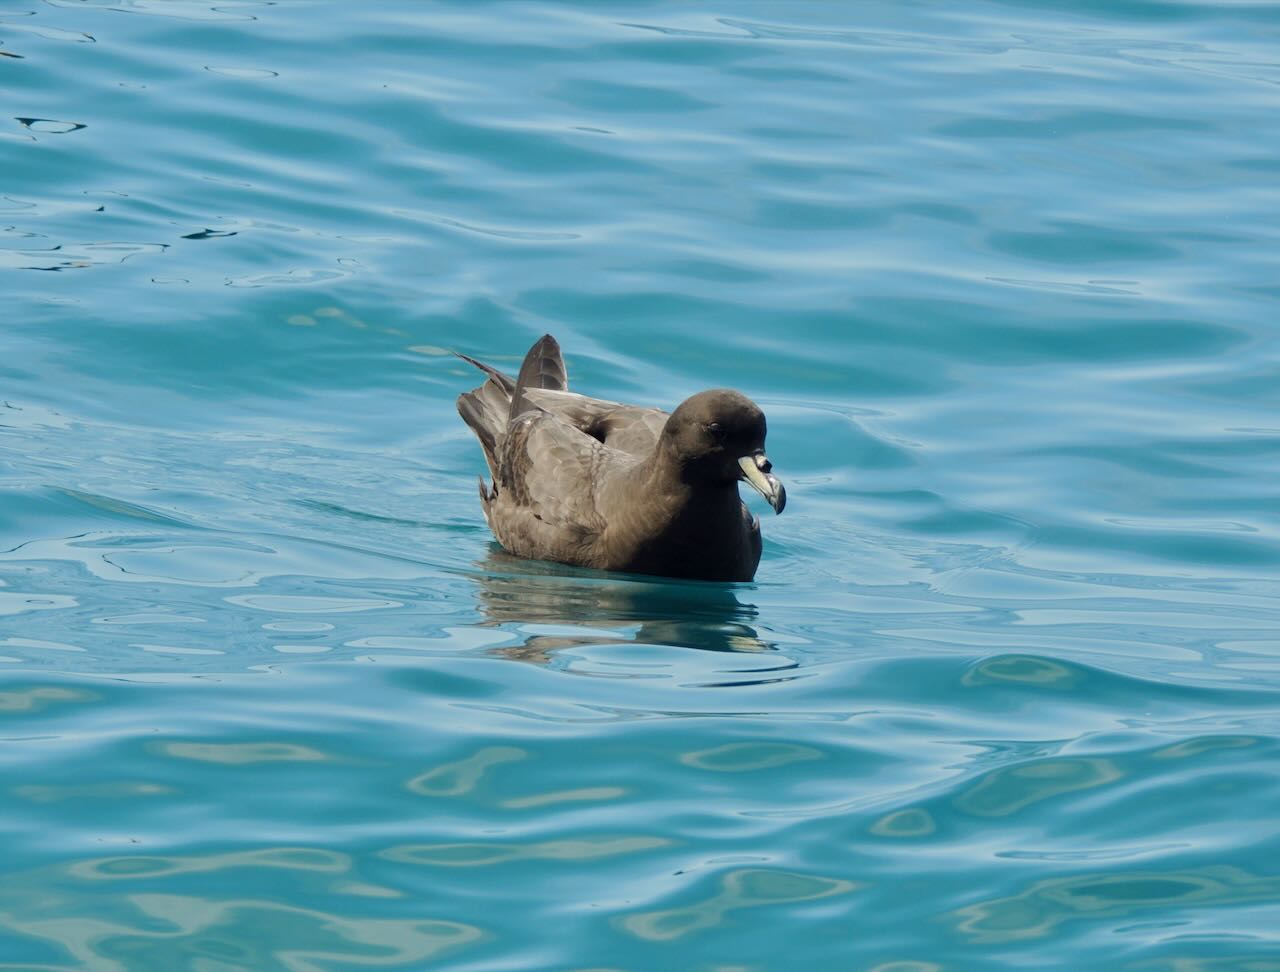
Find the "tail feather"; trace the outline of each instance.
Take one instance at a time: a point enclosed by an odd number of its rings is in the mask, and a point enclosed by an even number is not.
[[[551,335],[544,335],[528,352],[516,379],[469,356],[456,352],[456,356],[484,372],[487,378],[480,386],[459,396],[457,400],[457,411],[479,439],[496,490],[498,485],[499,455],[511,419],[534,406],[522,394],[522,388],[567,390],[567,376],[558,344]]]
[[[487,523],[490,519],[490,505],[497,495],[497,486],[495,482],[491,487],[486,485],[482,475],[478,479],[478,489],[483,512]]]
[[[512,393],[509,417],[513,418],[534,406],[523,393],[524,388],[547,389],[560,391],[567,390],[568,385],[566,369],[559,345],[551,334],[546,334],[529,350],[522,364]]]
[[[481,370],[494,380],[506,393],[510,394],[514,392],[516,381],[501,371],[462,353],[454,351],[455,356]]]
[[[514,379],[500,371],[469,356],[454,351],[456,356],[479,369],[489,377],[480,387],[459,396],[457,400],[457,409],[466,424],[473,430],[481,444],[488,467],[496,483],[498,466],[498,453],[507,425],[511,399],[516,383]]]
[[[493,383],[487,382],[483,386],[471,392],[460,394],[456,403],[459,414],[476,435],[482,447],[486,461],[492,475],[496,476],[498,465],[497,455],[500,438],[504,429],[508,399],[503,395],[500,403],[495,402],[491,390],[497,390]]]

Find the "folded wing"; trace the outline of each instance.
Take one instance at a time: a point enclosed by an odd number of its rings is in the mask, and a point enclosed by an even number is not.
[[[527,390],[524,395],[531,403],[556,416],[605,445],[633,456],[649,455],[655,446],[668,417],[667,413],[655,408],[640,407],[589,397],[566,391],[548,390]]]

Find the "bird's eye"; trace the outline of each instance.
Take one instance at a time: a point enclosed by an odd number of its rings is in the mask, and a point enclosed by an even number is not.
[[[717,442],[723,441],[725,437],[725,429],[721,424],[712,422],[707,427],[707,431],[711,438]]]

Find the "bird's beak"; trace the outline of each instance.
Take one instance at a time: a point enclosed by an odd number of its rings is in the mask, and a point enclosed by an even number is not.
[[[742,471],[742,478],[753,488],[762,495],[775,511],[776,515],[783,511],[786,501],[786,494],[784,486],[771,472],[772,467],[767,457],[761,451],[739,458],[738,463]]]

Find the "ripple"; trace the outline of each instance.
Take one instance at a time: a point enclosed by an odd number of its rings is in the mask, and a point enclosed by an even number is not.
[[[850,893],[863,887],[856,882],[777,870],[759,869],[745,869],[728,872],[722,879],[720,891],[711,897],[686,907],[633,914],[620,920],[619,926],[636,937],[652,941],[670,941],[719,926],[730,912],[746,908],[794,904]]]
[[[264,80],[279,77],[279,72],[267,69],[247,67],[217,66],[206,65],[205,70],[218,75],[239,80]]]
[[[27,648],[42,651],[75,652],[84,653],[87,649],[82,647],[61,642],[24,638],[7,638],[0,640],[0,644],[13,648]]]
[[[274,0],[222,0],[212,5],[202,0],[45,0],[51,5],[82,9],[86,7],[196,22],[245,21],[258,20],[257,16],[249,12],[252,8],[270,5]]]
[[[200,655],[211,656],[226,655],[225,651],[218,649],[158,644],[135,643],[131,646],[141,650],[153,653],[169,655]]]
[[[403,602],[388,600],[321,597],[313,596],[253,594],[227,596],[224,600],[231,604],[272,613],[339,614],[381,610],[403,607]]]
[[[220,965],[231,962],[240,967],[314,969],[334,963],[393,966],[424,962],[483,939],[483,932],[475,926],[443,920],[353,917],[255,898],[217,898],[179,894],[135,893],[98,916],[72,913],[56,920],[42,916],[41,898],[0,920],[15,936],[40,938],[94,964],[114,963],[121,949],[126,949],[132,960],[166,964],[192,954]],[[272,929],[267,935],[245,934],[249,929]]]
[[[64,609],[77,606],[78,602],[70,596],[52,596],[33,594],[23,594],[15,592],[0,592],[0,616],[15,615],[31,612]]]
[[[1165,260],[1178,256],[1177,249],[1145,232],[1069,221],[1058,221],[1052,228],[1042,231],[1010,231],[991,233],[987,243],[995,250],[1025,259],[1056,263],[1106,263]]]
[[[69,801],[130,800],[139,799],[157,799],[172,796],[177,792],[174,788],[158,783],[121,781],[105,783],[56,785],[21,785],[12,788],[13,794],[22,799],[41,804]],[[3,711],[3,698],[0,696],[0,711]]]
[[[42,118],[26,117],[16,117],[16,119],[23,127],[35,132],[47,134],[65,134],[85,129],[87,125],[82,123]]]
[[[1244,749],[1262,744],[1263,740],[1257,737],[1247,736],[1200,736],[1156,751],[1151,754],[1153,759],[1181,759],[1194,758],[1204,754],[1223,750]]]
[[[316,267],[292,269],[284,272],[251,274],[226,280],[226,285],[235,288],[262,288],[308,286],[333,282],[351,275],[352,269],[337,269]]]
[[[299,634],[314,634],[325,633],[335,630],[335,626],[327,622],[295,621],[275,621],[262,624],[263,630]]]
[[[725,744],[712,749],[681,755],[681,762],[700,769],[734,773],[773,769],[793,763],[821,759],[823,754],[813,748],[791,744],[760,742],[742,742]]]
[[[464,843],[394,847],[382,852],[381,856],[397,862],[436,867],[484,867],[526,860],[542,860],[579,862],[637,853],[667,846],[673,842],[665,838],[641,836],[625,837],[605,837],[558,840],[526,845]]]
[[[59,244],[47,249],[0,249],[0,265],[13,269],[40,270],[53,272],[122,263],[135,256],[162,254],[170,244],[135,242],[90,242],[77,244]]]
[[[332,756],[308,746],[286,742],[209,743],[172,741],[158,744],[158,748],[163,754],[181,759],[226,765],[242,765],[269,762],[316,762],[333,760]]]
[[[238,235],[237,231],[217,231],[206,228],[206,229],[188,234],[183,234],[182,239],[195,240],[200,240],[230,237]]]
[[[87,691],[47,685],[33,687],[26,689],[10,689],[0,693],[0,714],[13,713],[31,713],[40,712],[63,703],[74,702],[91,702],[98,699],[97,694]]]
[[[928,811],[921,808],[909,808],[890,813],[876,821],[870,828],[870,832],[878,836],[898,838],[919,838],[926,837],[936,832],[938,826]]]
[[[473,792],[491,767],[528,758],[527,752],[519,748],[506,746],[495,746],[482,749],[460,761],[440,765],[409,780],[406,786],[412,791],[423,796],[446,797],[460,796]]]
[[[944,125],[937,130],[942,134],[965,137],[1018,137],[1059,138],[1103,132],[1178,131],[1210,131],[1213,127],[1210,123],[1184,117],[1094,110],[1088,111],[1056,112],[1041,118],[973,118]]]
[[[567,803],[594,802],[616,800],[625,797],[629,792],[626,788],[614,786],[597,786],[537,794],[503,800],[502,806],[508,809],[519,810]]]
[[[1073,293],[1104,296],[1140,296],[1142,292],[1137,281],[1088,280],[1081,282],[1072,281],[1033,279],[991,276],[987,278],[993,282],[1016,287],[1022,287],[1052,292]]]
[[[184,615],[146,612],[94,618],[92,623],[110,625],[135,625],[209,623],[207,618]]]
[[[985,817],[1002,817],[1016,813],[1031,805],[1069,793],[1108,785],[1122,778],[1124,772],[1111,761],[1101,758],[1054,758],[1029,761],[1010,767],[1002,768],[984,776],[973,786],[955,799],[955,806],[967,813]]]
[[[1024,655],[1004,655],[982,660],[963,675],[962,683],[967,686],[1007,683],[1066,691],[1076,688],[1088,676],[1079,668],[1046,658]]]
[[[1043,938],[1057,931],[1061,925],[1075,920],[1126,917],[1156,909],[1174,909],[1251,902],[1276,902],[1280,897],[1280,879],[1256,876],[1240,867],[1215,866],[1179,871],[1135,871],[1123,873],[1104,872],[1038,881],[1017,895],[987,901],[958,910],[954,915],[958,930],[978,943],[992,944]]]
[[[563,81],[557,88],[553,96],[578,107],[608,111],[612,110],[662,113],[667,112],[703,111],[716,107],[713,103],[679,90],[651,85],[638,85],[596,80]]]
[[[348,856],[321,849],[282,847],[196,856],[159,857],[129,856],[77,861],[68,868],[68,873],[78,879],[103,881],[140,880],[242,868],[274,868],[331,873],[342,873],[351,869],[351,861]]]
[[[96,39],[93,35],[80,31],[60,28],[38,23],[25,23],[10,19],[0,20],[0,25],[8,31],[14,31],[29,34],[47,40],[75,43],[96,43]],[[19,55],[8,55],[14,57]]]
[[[507,240],[521,242],[565,242],[580,239],[582,234],[569,231],[531,230],[489,226],[483,226],[436,214],[396,210],[396,215],[425,220],[441,225],[471,233]]]

